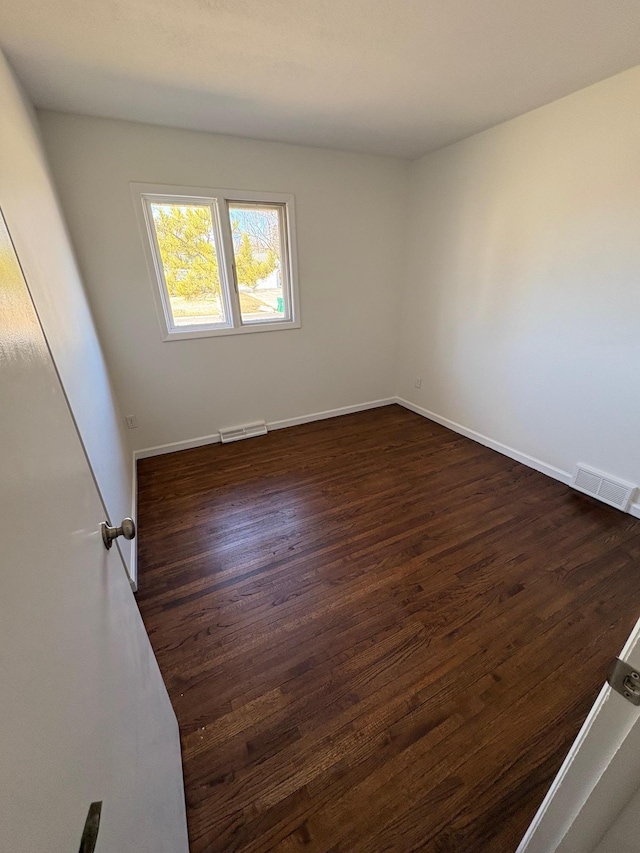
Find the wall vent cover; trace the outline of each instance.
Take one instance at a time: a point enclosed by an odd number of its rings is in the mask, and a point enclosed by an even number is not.
[[[243,439],[267,434],[266,422],[262,421],[223,429],[220,430],[221,443],[227,443]]]
[[[634,485],[614,478],[606,474],[579,464],[572,480],[572,486],[583,493],[587,494],[623,511],[627,511],[636,489]]]

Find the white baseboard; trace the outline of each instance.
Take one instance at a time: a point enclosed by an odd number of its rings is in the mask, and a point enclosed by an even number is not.
[[[395,397],[393,397],[367,402],[309,414],[301,416],[278,421],[268,422],[267,426],[269,430],[276,430],[326,419],[391,405],[397,402]]]
[[[183,441],[174,442],[133,451],[133,470],[132,493],[133,497],[132,516],[137,525],[137,460],[221,442],[219,432]],[[396,403],[396,397],[391,397],[337,408],[267,423],[268,430],[275,430],[376,408]],[[131,560],[129,575],[133,591],[137,591],[138,582],[137,573],[137,538],[132,541]]]
[[[565,471],[486,436],[480,433],[398,397],[395,401],[400,405],[420,415],[481,444],[559,481],[568,486],[571,482],[571,474]]]
[[[313,413],[277,421],[267,422],[267,429],[275,430],[354,413],[393,404],[397,402],[395,397],[391,397]],[[134,460],[136,460],[198,447],[220,442],[220,433],[216,433],[182,441],[174,442],[138,450],[133,452]]]
[[[220,433],[215,433],[183,441],[178,441],[133,451],[134,460],[137,460],[160,455],[176,452],[182,450],[194,448],[220,442]]]
[[[391,397],[309,414],[267,423],[268,430],[275,430],[354,413],[397,403],[405,408],[542,473],[569,486],[572,478],[570,473],[529,455],[429,410],[423,408],[401,397]],[[137,499],[137,477],[136,460],[220,442],[220,434],[216,432],[208,435],[133,451],[133,499],[132,516],[136,521]],[[131,569],[130,573],[132,584],[137,589],[137,545],[133,545],[131,555]],[[640,519],[640,501],[631,504],[629,514]]]
[[[488,437],[478,432],[423,408],[400,397],[396,397],[395,402],[404,407],[455,432],[460,434],[532,468],[567,485],[571,485],[572,477],[570,473]],[[632,503],[627,512],[635,517],[640,519],[640,501]]]

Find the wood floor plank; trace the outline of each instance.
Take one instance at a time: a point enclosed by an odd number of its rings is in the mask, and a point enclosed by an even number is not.
[[[139,605],[178,717],[182,738],[190,840],[193,853],[295,851],[330,853],[425,850],[434,853],[512,853],[534,814],[640,610],[640,591],[635,579],[640,558],[640,523],[536,472],[396,406],[277,431],[250,441],[204,447],[139,461]]]

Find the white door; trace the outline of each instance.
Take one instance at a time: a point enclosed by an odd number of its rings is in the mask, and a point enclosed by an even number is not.
[[[105,550],[98,528],[105,515],[3,219],[0,218],[0,850],[12,853],[74,853],[78,850],[90,802],[103,802],[96,853],[185,853],[188,849],[178,731],[176,721],[117,549]]]
[[[640,836],[636,828],[635,804],[640,793],[640,708],[605,684],[538,812],[518,848],[517,853],[621,853],[640,850]],[[640,676],[640,619],[619,656]]]

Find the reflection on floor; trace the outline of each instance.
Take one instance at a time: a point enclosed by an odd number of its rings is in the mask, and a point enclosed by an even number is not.
[[[139,463],[140,607],[181,726],[192,851],[435,851],[514,851],[640,610],[637,564],[640,553],[640,523],[629,516],[591,501],[557,482],[398,407],[394,406],[270,433],[264,437],[143,460]]]

